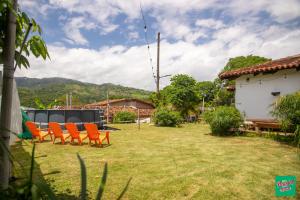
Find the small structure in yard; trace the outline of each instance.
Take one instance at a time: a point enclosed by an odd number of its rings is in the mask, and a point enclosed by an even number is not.
[[[83,126],[85,122],[86,123],[91,123],[96,124],[99,129],[104,129],[106,128],[104,123],[103,114],[103,110],[99,109],[71,109],[63,110],[47,109],[43,110],[39,109],[40,110],[34,109],[27,109],[26,112],[31,121],[34,122],[39,125],[40,128],[48,128],[48,123],[51,122],[56,122],[62,125],[66,123],[71,123],[69,122],[76,124],[79,130],[84,130]]]
[[[244,68],[223,72],[219,74],[219,79],[224,79],[235,80],[235,107],[245,116],[246,120],[261,124],[260,122],[267,123],[274,123],[274,117],[271,115],[272,105],[278,97],[300,91],[300,54],[288,57]]]
[[[114,115],[119,112],[124,111],[132,112],[136,114],[138,117],[138,112],[139,114],[140,119],[146,119],[151,117],[153,113],[155,108],[153,104],[149,102],[137,99],[127,99],[123,98],[125,99],[119,99],[107,100],[90,104],[85,105],[84,108],[87,109],[103,109],[104,111],[105,118],[107,118],[107,112],[108,114],[108,118],[110,122],[112,122]],[[108,113],[107,111],[108,108]]]

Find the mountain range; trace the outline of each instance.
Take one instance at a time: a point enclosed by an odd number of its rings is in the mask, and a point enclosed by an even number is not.
[[[39,100],[43,105],[48,105],[56,101],[55,105],[66,105],[66,94],[72,93],[72,105],[82,105],[96,102],[101,101],[107,98],[107,90],[108,92],[109,99],[128,98],[135,98],[144,100],[148,100],[151,93],[150,91],[117,85],[109,83],[101,84],[100,85],[82,82],[70,79],[53,77],[55,78],[40,78],[42,79],[35,78],[19,77],[15,77],[22,106],[35,108],[37,107],[36,100]]]

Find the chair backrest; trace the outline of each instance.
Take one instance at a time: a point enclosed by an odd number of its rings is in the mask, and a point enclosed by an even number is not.
[[[26,126],[32,134],[34,136],[40,136],[40,132],[35,123],[31,121],[29,121],[25,122],[25,124]]]
[[[87,131],[88,135],[89,138],[91,139],[95,139],[99,138],[100,132],[99,132],[96,124],[90,123],[85,123],[84,126]]]
[[[52,134],[53,133],[55,137],[61,137],[63,134],[63,132],[60,126],[57,122],[49,122],[48,125],[51,132],[52,130]]]
[[[66,128],[70,134],[72,138],[78,138],[80,134],[80,132],[79,132],[75,123],[66,123],[65,126]]]

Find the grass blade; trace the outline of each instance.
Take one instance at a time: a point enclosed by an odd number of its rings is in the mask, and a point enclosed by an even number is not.
[[[36,181],[35,184],[39,189],[41,191],[46,194],[49,199],[50,200],[55,200],[57,199],[54,193],[47,184],[41,181]]]
[[[33,176],[34,166],[34,162],[35,148],[35,144],[33,144],[32,152],[31,159],[30,173],[29,178],[29,187],[31,188],[33,180]]]
[[[120,200],[126,192],[132,179],[132,176],[128,181],[125,187],[117,199],[118,200]]]
[[[86,168],[83,160],[77,152],[77,157],[80,163],[81,173],[81,190],[80,197],[82,200],[86,200],[86,195],[87,191],[86,193],[87,187],[87,181]]]
[[[107,163],[105,163],[102,177],[100,185],[98,191],[96,198],[96,200],[101,200],[103,193],[107,178],[108,171],[107,168]]]

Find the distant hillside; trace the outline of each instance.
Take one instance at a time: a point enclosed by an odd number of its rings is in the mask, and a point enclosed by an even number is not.
[[[135,98],[147,100],[151,92],[149,91],[116,85],[108,83],[99,85],[81,82],[70,79],[60,78],[44,78],[40,79],[32,78],[20,77],[16,77],[16,80],[18,88],[21,104],[22,106],[31,107],[36,107],[35,100],[37,97],[46,105],[52,103],[56,98],[57,102],[57,105],[65,105],[66,100],[66,94],[72,92],[73,100],[73,105],[81,105],[95,102],[100,101],[106,99],[107,90],[109,90],[109,99],[124,98]]]

